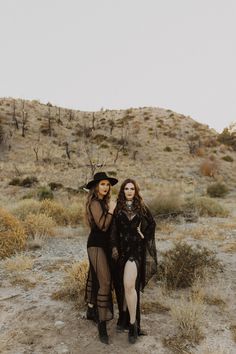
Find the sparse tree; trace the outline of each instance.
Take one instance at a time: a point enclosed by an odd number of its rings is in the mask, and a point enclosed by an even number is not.
[[[14,99],[13,102],[13,113],[12,118],[13,122],[15,125],[16,129],[19,129],[19,125],[16,115],[16,104]]]
[[[25,110],[25,102],[23,99],[22,108],[22,137],[25,137],[25,131],[27,130],[27,126],[28,114]]]

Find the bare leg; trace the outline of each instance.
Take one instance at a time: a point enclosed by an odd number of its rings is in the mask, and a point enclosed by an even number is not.
[[[130,316],[130,323],[132,324],[135,322],[136,318],[137,298],[137,293],[135,287],[136,280],[137,276],[137,267],[135,262],[133,261],[129,261],[129,259],[126,263],[124,270],[124,277],[123,282],[124,280],[125,297],[129,312]]]

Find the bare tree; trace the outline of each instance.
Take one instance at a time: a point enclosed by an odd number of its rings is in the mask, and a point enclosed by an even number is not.
[[[110,135],[112,135],[113,130],[115,126],[115,123],[113,118],[112,117],[109,121],[110,131]]]
[[[39,160],[38,155],[39,147],[40,146],[35,146],[33,149],[35,153],[37,163]]]
[[[19,129],[19,126],[18,121],[16,115],[16,104],[14,99],[13,102],[13,113],[12,118],[14,125],[15,123],[16,129]]]
[[[22,137],[25,137],[25,132],[27,129],[27,122],[28,114],[25,110],[25,102],[23,99],[22,108]]]
[[[51,105],[47,104],[48,106],[47,119],[48,117],[48,133],[51,138],[52,135],[52,124],[51,109]]]
[[[117,161],[119,156],[120,151],[122,150],[122,146],[118,146],[116,152],[116,153],[114,161],[114,165]]]

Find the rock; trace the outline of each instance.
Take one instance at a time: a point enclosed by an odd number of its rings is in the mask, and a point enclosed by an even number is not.
[[[55,321],[55,323],[54,324],[57,329],[61,329],[64,328],[65,324],[63,321]]]

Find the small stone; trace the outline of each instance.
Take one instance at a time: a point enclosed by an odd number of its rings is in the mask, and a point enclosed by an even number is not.
[[[64,328],[65,324],[63,321],[55,321],[55,323],[54,324],[57,329],[61,329]]]

